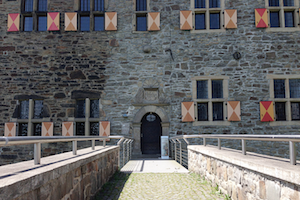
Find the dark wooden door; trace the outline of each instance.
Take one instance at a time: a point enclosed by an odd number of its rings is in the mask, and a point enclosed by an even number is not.
[[[160,146],[160,138],[162,134],[161,121],[161,120],[158,115],[149,113],[144,116],[142,120],[141,131],[141,145],[142,153],[145,154],[160,154],[161,151]]]

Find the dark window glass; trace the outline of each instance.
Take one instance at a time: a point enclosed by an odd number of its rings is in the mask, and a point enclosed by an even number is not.
[[[216,102],[212,104],[213,106],[213,121],[219,121],[223,120],[223,103],[221,102]]]
[[[290,98],[300,98],[300,79],[291,79],[289,80],[290,94]]]
[[[284,6],[294,6],[294,0],[283,0]]]
[[[97,31],[104,31],[104,16],[95,16],[94,19],[94,30]]]
[[[32,31],[33,29],[33,17],[24,17],[24,31]]]
[[[136,26],[137,26],[136,29],[138,31],[147,31],[147,20],[146,15],[142,15],[144,16],[136,16],[136,21],[137,19]]]
[[[35,100],[34,103],[34,118],[37,119],[42,118],[43,110],[43,101],[41,100]]]
[[[29,117],[29,100],[23,100],[25,101],[20,101],[20,119],[28,119]]]
[[[279,11],[270,11],[270,27],[280,27],[279,15]]]
[[[84,136],[85,134],[85,122],[76,122],[76,135]]]
[[[198,13],[196,14],[195,15],[195,30],[207,29],[206,28],[205,17],[205,13]]]
[[[285,22],[285,27],[294,27],[294,12],[292,11],[286,11],[284,12]]]
[[[209,7],[212,8],[216,8],[220,7],[220,0],[209,0]]]
[[[274,82],[274,97],[277,98],[285,98],[285,80],[283,79],[275,79]]]
[[[34,130],[33,131],[33,136],[41,136],[41,134],[42,124],[40,123],[34,123],[33,126]]]
[[[220,13],[210,13],[210,29],[220,29]]]
[[[99,100],[90,100],[90,117],[93,118],[99,118]]]
[[[292,101],[291,106],[292,120],[300,120],[300,103],[298,102],[293,102]]]
[[[136,0],[136,11],[146,11],[147,9],[147,0]]]
[[[279,6],[279,0],[269,0],[269,6]]]
[[[19,129],[18,136],[27,136],[28,128],[28,124],[26,123],[19,123]]]
[[[276,102],[275,105],[276,121],[285,121],[286,119],[285,103],[283,102]]]
[[[195,8],[205,8],[205,0],[195,0]]]
[[[81,2],[80,7],[81,11],[90,11],[90,0],[81,0]]]
[[[90,17],[88,16],[81,16],[80,19],[80,27],[81,25],[80,30],[83,31],[89,31],[90,29]]]
[[[24,11],[27,12],[32,12],[33,10],[33,0],[25,0],[24,5]]]
[[[47,31],[47,17],[45,16],[38,16],[38,31]]]
[[[104,11],[104,0],[94,0],[94,10],[97,11]]]
[[[208,97],[208,81],[206,80],[200,80],[202,81],[197,81],[197,99],[207,99]]]
[[[212,98],[223,98],[223,81],[221,80],[212,80]]]
[[[99,134],[99,123],[97,122],[91,122],[90,125],[90,135],[94,135],[98,136]]]
[[[85,104],[85,100],[77,100],[76,109],[76,118],[85,118],[85,106],[86,108]]]
[[[47,0],[38,0],[38,11],[47,11]]]
[[[208,103],[199,103],[197,104],[198,108],[198,121],[208,121]]]

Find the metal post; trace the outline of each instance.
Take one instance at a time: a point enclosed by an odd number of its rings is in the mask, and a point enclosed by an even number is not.
[[[95,150],[95,140],[92,140],[92,150]]]
[[[246,140],[242,139],[242,151],[243,155],[246,155]]]
[[[41,143],[35,143],[34,146],[34,164],[36,165],[40,164],[41,156]]]
[[[176,140],[172,140],[174,141],[174,151],[175,157],[175,161],[177,161],[177,153],[176,149],[177,151],[176,146]]]
[[[206,146],[206,138],[203,138],[203,145]]]
[[[296,155],[295,146],[295,142],[289,141],[289,145],[290,157],[290,164],[295,165],[296,165]]]
[[[180,156],[180,162],[179,162],[182,166],[182,147],[181,142],[178,138],[177,140],[179,144]]]
[[[125,164],[125,144],[127,141],[127,139],[125,139],[125,141],[123,143],[123,159],[122,166],[126,165]]]
[[[106,145],[106,139],[104,139],[103,142],[103,147],[107,146]]]
[[[222,139],[218,138],[218,149],[221,150],[221,140]]]
[[[77,155],[77,141],[72,141],[73,151],[73,155]]]

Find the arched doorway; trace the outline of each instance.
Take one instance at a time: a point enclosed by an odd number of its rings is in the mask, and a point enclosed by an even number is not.
[[[162,133],[161,119],[160,118],[157,114],[153,113],[148,113],[143,116],[143,117],[141,121],[141,146],[142,154],[160,154],[161,150],[160,145],[160,140]]]

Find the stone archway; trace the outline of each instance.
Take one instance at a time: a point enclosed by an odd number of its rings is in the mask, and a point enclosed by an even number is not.
[[[162,132],[162,136],[169,136],[169,130],[170,124],[169,119],[166,113],[163,108],[160,108],[156,106],[143,106],[135,115],[132,122],[133,126],[133,135],[134,139],[133,150],[133,154],[142,154],[141,149],[141,140],[140,142],[141,134],[141,122],[143,117],[148,113],[153,113],[157,114],[160,118],[161,120]]]

